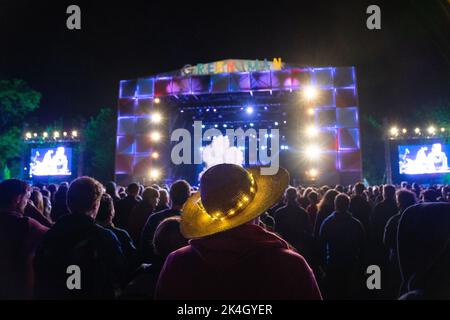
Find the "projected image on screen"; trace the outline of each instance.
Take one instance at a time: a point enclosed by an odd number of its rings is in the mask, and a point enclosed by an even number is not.
[[[441,144],[440,142],[428,145],[407,145],[399,146],[399,168],[400,174],[422,174],[445,173],[449,173],[450,171],[448,164],[448,156],[450,153],[450,145]]]
[[[71,175],[71,169],[72,149],[61,146],[54,148],[37,148],[31,150],[30,169],[30,177],[37,176],[64,176]]]

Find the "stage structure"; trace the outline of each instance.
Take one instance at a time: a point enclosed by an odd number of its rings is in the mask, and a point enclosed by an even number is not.
[[[199,172],[203,171],[203,166],[187,164],[176,165],[171,162],[171,151],[176,142],[171,141],[171,134],[175,129],[182,128],[193,130],[194,121],[202,121],[203,132],[211,128],[220,129],[225,134],[225,129],[267,129],[270,138],[270,130],[279,129],[280,135],[279,150],[270,150],[279,153],[280,165],[290,170],[293,183],[308,183],[349,184],[361,179],[361,161],[357,90],[354,67],[299,67],[282,63],[280,58],[272,61],[227,60],[193,66],[187,66],[178,71],[131,80],[120,81],[115,173],[118,183],[127,183],[134,180],[149,183],[153,180],[169,182],[179,178],[187,179],[197,185]],[[192,152],[202,152],[202,148],[193,148]],[[247,152],[247,146],[241,150]]]

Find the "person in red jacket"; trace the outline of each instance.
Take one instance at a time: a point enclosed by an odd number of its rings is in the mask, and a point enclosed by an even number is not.
[[[265,230],[258,225],[258,217],[268,209],[281,197],[289,182],[289,174],[281,167],[276,175],[261,175],[258,167],[246,170],[233,164],[222,164],[211,167],[203,173],[200,182],[200,191],[191,196],[183,207],[180,230],[185,238],[190,239],[189,245],[169,254],[159,277],[154,298],[162,300],[217,300],[256,299],[261,300],[284,299],[296,300],[305,299],[321,299],[321,294],[311,269],[303,257],[291,249],[287,243],[276,235]]]

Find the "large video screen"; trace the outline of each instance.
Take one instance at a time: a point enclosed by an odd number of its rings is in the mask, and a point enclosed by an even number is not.
[[[399,158],[399,174],[409,174],[413,175],[420,174],[425,174],[448,173],[450,172],[448,165],[448,156],[450,153],[450,144],[433,143],[435,144],[407,145],[402,145],[398,146]]]
[[[29,169],[30,177],[37,176],[70,176],[72,173],[72,149],[62,146],[52,148],[35,148],[31,150],[31,155]]]

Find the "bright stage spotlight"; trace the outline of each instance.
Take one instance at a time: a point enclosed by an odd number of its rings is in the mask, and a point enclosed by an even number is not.
[[[445,128],[441,128],[440,131],[443,133],[446,131]]]
[[[318,94],[318,91],[316,87],[310,85],[305,88],[303,94],[306,99],[310,101],[311,101],[317,98]]]
[[[308,108],[308,112],[307,110],[308,115],[312,116],[313,114],[314,116],[314,109],[312,108]]]
[[[32,137],[32,136],[31,132],[27,132],[25,136],[27,139],[31,139]]]
[[[157,152],[153,152],[151,156],[153,159],[158,159],[159,157],[159,153]]]
[[[78,132],[75,130],[73,131],[72,132],[72,137],[77,137],[78,136]]]
[[[160,113],[156,112],[154,113],[153,113],[151,117],[151,121],[154,123],[160,123],[162,121],[162,117]]]
[[[314,145],[313,145],[306,147],[305,153],[306,157],[311,160],[315,160],[319,159],[321,154],[321,150],[318,146]]]
[[[436,132],[436,128],[434,126],[430,126],[427,130],[428,133],[432,135],[434,135]]]
[[[307,136],[311,137],[315,137],[319,134],[319,130],[313,125],[309,126],[306,130],[306,132]]]
[[[160,102],[160,98],[156,98],[153,100],[155,104],[159,104]]]
[[[420,134],[421,132],[420,128],[415,128],[414,130],[415,134]]]
[[[63,132],[63,136],[66,137],[67,137],[67,132]]]
[[[250,115],[251,113],[252,115],[254,111],[253,107],[250,106],[246,108],[246,113]]]
[[[155,131],[151,133],[150,137],[152,141],[157,142],[161,139],[161,134],[157,131]]]
[[[403,134],[406,134],[407,133],[407,129],[405,128],[403,128],[402,131]]]
[[[36,137],[39,135],[37,133],[33,133],[33,136]]]
[[[54,139],[55,138],[59,138],[60,136],[60,132],[59,131],[55,131],[53,134]]]
[[[48,137],[48,133],[46,132],[44,132],[43,135],[44,138],[47,138]]]
[[[399,132],[399,129],[396,127],[392,127],[389,132],[390,132],[390,135],[393,136],[398,136]]]
[[[152,169],[150,172],[150,177],[153,179],[157,179],[159,178],[161,174],[159,170],[157,169]]]
[[[313,179],[317,177],[319,172],[318,171],[317,169],[314,168],[310,169],[307,173],[307,174],[310,178],[314,178]]]

